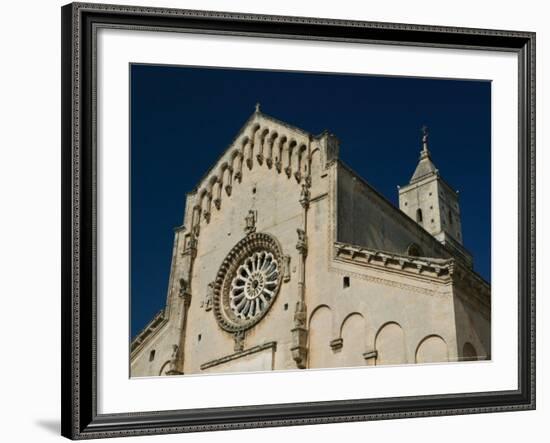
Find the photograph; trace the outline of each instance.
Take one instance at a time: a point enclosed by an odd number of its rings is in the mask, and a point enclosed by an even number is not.
[[[61,435],[71,439],[125,437],[260,428],[364,422],[371,439],[389,438],[382,421],[428,417],[445,433],[449,428],[442,416],[455,416],[463,431],[452,434],[462,441],[475,434],[489,440],[498,424],[488,425],[494,413],[536,409],[536,166],[536,27],[506,19],[485,8],[482,16],[468,14],[455,22],[435,19],[430,7],[413,16],[364,14],[346,19],[320,5],[301,11],[285,7],[277,11],[225,11],[144,5],[72,3],[61,7],[61,317]],[[466,416],[485,414],[478,428],[468,427]]]
[[[130,311],[128,369],[131,378],[401,365],[450,364],[491,360],[491,186],[492,154],[491,123],[492,81],[485,79],[435,78],[132,63],[129,67],[130,161]]]

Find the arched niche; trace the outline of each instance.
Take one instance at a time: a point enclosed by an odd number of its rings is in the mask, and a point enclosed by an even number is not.
[[[448,350],[446,342],[439,336],[435,335],[431,335],[423,339],[418,346],[415,355],[415,363],[425,363],[448,362]]]
[[[348,315],[343,322],[341,326],[341,331],[340,335],[343,340],[343,346],[339,358],[343,366],[364,366],[366,363],[363,356],[366,349],[366,322],[362,314],[355,312]]]
[[[312,312],[309,322],[309,338],[308,367],[313,368],[323,368],[331,366],[332,356],[332,351],[330,347],[330,341],[334,338],[332,332],[332,310],[326,305],[321,305]]]
[[[169,366],[170,360],[168,360],[162,365],[160,370],[159,372],[159,376],[163,376],[168,375],[165,373],[169,370]]]
[[[376,365],[391,365],[407,363],[404,332],[399,324],[395,322],[390,322],[383,325],[376,334],[375,343],[375,349],[377,352]]]

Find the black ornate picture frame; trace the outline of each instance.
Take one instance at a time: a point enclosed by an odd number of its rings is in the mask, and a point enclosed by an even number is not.
[[[95,438],[278,426],[524,410],[535,409],[535,34],[530,32],[444,27],[297,17],[274,16],[77,3],[62,7],[62,365],[62,435],[72,439]],[[96,87],[94,67],[97,27],[134,30],[184,32],[341,42],[510,52],[517,55],[519,68],[518,79],[519,127],[518,162],[519,227],[518,274],[518,390],[371,399],[340,400],[317,402],[155,411],[135,413],[98,414],[97,365],[97,247],[97,183],[98,179],[96,141]]]

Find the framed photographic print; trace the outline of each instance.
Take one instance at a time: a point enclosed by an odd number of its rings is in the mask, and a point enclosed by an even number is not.
[[[535,34],[521,32],[73,3],[62,8],[62,435],[74,439],[534,409],[535,405],[535,69]]]

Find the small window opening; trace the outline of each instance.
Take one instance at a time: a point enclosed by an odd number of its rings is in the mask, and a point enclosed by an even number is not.
[[[256,194],[257,189],[255,188],[257,187],[253,187],[252,192],[254,194]]]
[[[449,222],[452,227],[453,224],[453,219],[452,214],[450,209],[448,214],[449,216]]]
[[[156,352],[155,350],[151,350],[149,356],[149,361],[152,362],[154,360],[155,356],[155,352]]]
[[[343,276],[343,286],[344,290],[345,288],[349,288],[350,286],[350,278],[349,276],[345,276],[344,278]]]
[[[202,338],[202,334],[198,334],[198,341],[200,342]]]
[[[285,311],[288,310],[288,303],[285,303],[284,305],[284,309]]]
[[[416,221],[420,224],[422,224],[423,220],[422,211],[419,207],[416,212]]]

